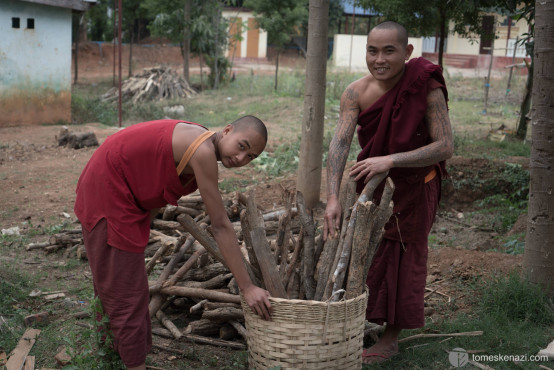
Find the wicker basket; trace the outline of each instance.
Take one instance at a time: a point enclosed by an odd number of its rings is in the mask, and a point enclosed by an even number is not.
[[[367,304],[367,294],[363,293],[360,297],[344,301],[330,303],[306,300],[292,300],[277,298],[269,298],[273,308],[272,321],[265,321],[252,311],[242,298],[242,305],[245,316],[250,369],[263,370],[273,367],[278,367],[282,369],[362,369],[362,358],[365,312]]]

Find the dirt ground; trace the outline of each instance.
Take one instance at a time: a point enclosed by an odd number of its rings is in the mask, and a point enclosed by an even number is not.
[[[0,229],[19,228],[21,234],[42,228],[46,229],[58,224],[67,223],[70,228],[78,227],[73,210],[75,198],[74,190],[81,171],[94,151],[95,147],[76,150],[58,146],[56,138],[62,126],[0,127],[0,181],[2,192],[0,199]],[[461,297],[454,283],[478,276],[487,276],[496,272],[507,272],[521,267],[523,257],[487,251],[498,247],[499,235],[489,230],[483,230],[468,223],[459,215],[474,209],[473,201],[483,196],[470,188],[453,191],[446,186],[439,214],[432,231],[436,241],[429,249],[428,276],[429,287],[440,293],[434,295],[434,299],[445,301]],[[40,289],[47,291],[64,280],[69,284],[74,277],[74,273],[53,268],[60,263],[64,263],[64,256],[54,254],[47,255],[41,251],[10,250],[0,256],[3,262],[17,264],[24,270],[38,269],[51,272],[52,279],[42,280]],[[104,59],[100,57],[95,44],[85,46],[91,51],[80,56],[81,68],[78,74],[83,81],[93,82],[97,79],[110,78],[112,73],[108,51],[104,50]],[[254,186],[257,202],[268,210],[281,204],[281,187],[295,189],[295,177],[291,176],[274,182],[260,183]],[[483,163],[477,161],[456,157],[449,162],[449,169],[457,168],[452,174],[452,181],[456,181]],[[118,129],[91,123],[70,127],[76,131],[93,131],[100,142]],[[170,353],[153,350],[152,355],[157,365],[171,369]],[[206,353],[222,359],[234,351],[214,347],[196,345]],[[518,221],[511,233],[525,233],[525,224]],[[30,241],[41,241],[45,239],[44,234],[30,237]],[[525,160],[513,157],[513,161],[525,164]],[[163,344],[164,340],[155,337],[154,342]],[[170,59],[174,60],[180,55],[176,54]],[[169,60],[169,51],[164,56]],[[458,303],[459,307],[463,310],[463,304]],[[322,202],[325,193],[322,188]],[[89,270],[85,264],[82,269]],[[218,365],[212,368],[222,368]]]

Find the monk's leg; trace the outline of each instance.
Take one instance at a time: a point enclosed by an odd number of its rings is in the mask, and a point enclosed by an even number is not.
[[[151,346],[151,329],[148,308],[149,298],[147,278],[142,254],[128,252],[114,248],[107,244],[107,233],[106,220],[101,220],[90,233],[83,229],[83,235],[89,263],[93,277],[95,292],[100,299],[103,309],[109,320],[109,326],[114,338],[114,348],[121,358],[126,367],[130,369],[144,369],[146,356]]]

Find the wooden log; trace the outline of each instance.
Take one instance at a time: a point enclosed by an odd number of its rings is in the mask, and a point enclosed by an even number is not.
[[[229,280],[233,277],[232,273],[222,275],[218,275],[208,280],[204,281],[185,281],[182,286],[193,288],[210,289],[214,289],[224,287],[228,280]]]
[[[263,282],[261,270],[255,254],[252,240],[250,232],[251,230],[248,219],[246,210],[242,210],[240,216],[240,221],[242,228],[242,234],[245,248],[248,254],[248,259],[253,273],[260,282]],[[265,286],[262,286],[263,289]]]
[[[315,265],[314,261],[315,245],[315,228],[312,216],[309,215],[305,207],[303,195],[299,190],[296,196],[297,207],[299,216],[304,230],[303,243],[304,243],[302,257],[302,277],[301,279],[303,283],[306,299],[312,300],[314,296],[316,287],[314,276],[314,269]]]
[[[227,285],[227,287],[229,291],[229,293],[234,294],[240,294],[240,288],[239,290],[238,284],[235,278],[233,277],[229,282]]]
[[[172,286],[170,287],[165,287],[161,289],[161,293],[168,295],[172,295],[184,297],[205,299],[209,299],[214,301],[236,303],[240,304],[240,296],[227,293],[222,293],[214,290],[194,288],[183,287],[177,286]]]
[[[176,246],[177,251],[174,255],[172,259],[166,266],[156,281],[156,285],[160,286],[169,276],[177,264],[182,258],[188,248],[192,245],[194,241],[194,237],[190,236],[186,238],[181,236]],[[156,293],[152,295],[149,305],[149,311],[150,317],[153,317],[160,308],[165,300],[164,297]],[[152,287],[149,289],[152,290]]]
[[[218,302],[208,301],[203,304],[203,309],[206,310],[212,310],[224,307],[231,307],[239,309],[241,308],[241,305],[236,303],[224,302]]]
[[[373,225],[373,215],[376,207],[372,202],[358,203],[357,212],[357,219],[353,236],[352,251],[346,284],[345,298],[349,299],[357,297],[362,294],[364,289],[367,275],[364,275],[365,265],[367,254],[369,241]]]
[[[153,219],[152,222],[153,229],[171,231],[177,230],[182,231],[186,231],[180,223],[176,221],[166,221],[159,219]]]
[[[244,314],[242,310],[237,308],[231,307],[224,307],[211,310],[205,310],[202,315],[202,319],[205,319],[220,323],[223,322],[227,322],[231,320],[244,321]]]
[[[193,269],[187,272],[182,278],[182,280],[202,281],[206,281],[220,275],[225,275],[230,272],[228,268],[223,264],[219,262],[215,262],[204,267],[200,268]]]
[[[288,287],[291,277],[294,272],[298,263],[299,257],[302,252],[304,231],[302,227],[296,241],[294,250],[287,268],[285,279],[286,280],[282,283]]]
[[[211,236],[202,229],[199,226],[192,218],[189,214],[180,214],[177,218],[177,222],[180,223],[184,230],[190,233],[195,239],[201,243],[208,252],[211,255],[221,263],[225,264],[225,261],[219,250],[217,243]]]
[[[176,206],[169,204],[167,204],[163,211],[162,220],[168,221],[172,221],[175,219],[177,212],[177,206]]]
[[[344,197],[344,202],[342,206],[343,210],[342,224],[337,226],[341,229],[339,235],[332,235],[333,238],[338,238],[338,242],[335,251],[330,267],[329,267],[324,270],[328,270],[328,274],[326,278],[322,277],[323,280],[318,280],[318,284],[323,284],[323,293],[321,297],[321,300],[325,301],[331,297],[333,286],[333,274],[337,267],[341,255],[348,224],[356,198],[356,183],[352,177],[351,177],[348,183]]]
[[[234,320],[230,320],[229,323],[238,333],[240,335],[246,340],[247,338],[247,332],[245,327],[240,323]]]
[[[393,212],[393,208],[394,204],[392,198],[395,188],[393,181],[388,177],[387,180],[375,219],[374,221],[375,225],[372,229],[368,249],[364,270],[365,274],[367,275],[375,254],[380,244],[384,231],[384,227],[390,218]]]
[[[358,207],[355,206],[352,211],[348,224],[341,252],[337,266],[333,274],[332,279],[333,287],[332,292],[331,301],[337,301],[341,298],[339,294],[333,294],[339,290],[343,289],[344,279],[346,274],[346,270],[350,260],[353,239],[355,228],[355,224],[357,219]]]
[[[258,262],[259,263],[265,287],[269,292],[272,297],[283,298],[288,298],[282,282],[279,277],[279,273],[273,256],[269,247],[264,228],[257,227],[250,232],[250,233]]]
[[[187,326],[183,331],[184,334],[192,334],[204,336],[217,336],[219,333],[220,324],[216,322],[210,320],[204,319],[194,321],[190,322]]]
[[[35,243],[31,243],[27,245],[26,250],[28,251],[37,249],[41,249],[51,245],[49,240],[45,242]]]
[[[175,285],[185,274],[187,272],[195,265],[200,255],[207,252],[204,250],[196,250],[191,256],[187,261],[187,262],[183,264],[175,274],[171,276],[172,277],[163,283],[162,282],[162,287],[169,287]]]
[[[295,268],[292,272],[287,287],[287,294],[289,297],[289,299],[300,299],[299,292],[300,287],[302,284],[301,285],[298,269]]]
[[[231,341],[226,341],[218,339],[210,338],[192,334],[184,334],[181,338],[181,340],[185,339],[195,343],[206,344],[217,346],[225,347],[242,350],[246,350],[246,345],[239,343]],[[153,334],[167,338],[172,338],[171,333],[167,329],[161,328],[152,328],[152,334]]]
[[[333,264],[334,258],[337,253],[337,248],[339,244],[339,237],[335,238],[328,238],[323,245],[323,250],[320,257],[318,264],[318,276],[316,288],[313,300],[321,301],[323,297],[331,269]]]
[[[23,334],[14,350],[10,353],[9,358],[5,365],[7,370],[22,369],[26,358],[33,346],[36,341],[36,339],[42,330],[29,328]]]
[[[35,364],[36,360],[35,356],[27,356],[25,360],[25,362],[23,370],[35,370]]]
[[[352,212],[348,223],[343,245],[341,249],[341,255],[333,276],[332,281],[333,289],[331,294],[332,298],[332,301],[336,301],[340,298],[339,295],[333,294],[339,290],[343,289],[344,277],[346,273],[346,268],[349,262],[352,241],[357,210],[356,211],[357,205],[371,199],[375,190],[387,175],[388,171],[387,172],[374,175],[366,185],[358,199],[352,208]]]
[[[179,339],[183,335],[182,334],[172,321],[160,310],[156,313],[156,318],[169,330],[175,339]]]
[[[154,254],[152,258],[146,265],[146,271],[147,275],[149,275],[154,267],[167,252],[168,250],[176,248],[175,247],[175,245],[177,241],[176,237],[174,241],[166,241],[162,243],[160,247]]]
[[[229,324],[225,324],[220,327],[219,332],[219,339],[226,340],[230,340],[236,337],[238,333],[237,332],[234,327]]]
[[[194,313],[198,311],[203,310],[203,304],[209,301],[206,299],[202,299],[204,300],[201,300],[197,303],[190,307],[189,311],[190,313]]]
[[[279,277],[278,269],[269,247],[265,231],[263,219],[259,216],[253,192],[251,191],[247,201],[246,208],[248,223],[251,229],[250,234],[251,239],[256,258],[259,264],[265,287],[273,297],[284,298],[288,298],[285,289]]]

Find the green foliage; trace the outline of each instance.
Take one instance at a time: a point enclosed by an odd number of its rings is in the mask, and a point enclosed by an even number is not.
[[[255,0],[245,0],[243,5],[248,8],[253,10],[256,19],[260,27],[268,33],[268,43],[274,45],[279,48],[283,48],[289,42],[291,35],[295,33],[296,28],[306,22],[308,11],[308,0],[291,0],[277,1]]]
[[[85,329],[82,333],[78,334],[72,330],[64,339],[67,347],[66,351],[71,358],[71,364],[62,368],[65,370],[96,369],[108,370],[125,369],[125,368],[118,354],[113,350],[113,335],[110,331],[106,329],[109,325],[109,319],[104,314],[100,300],[94,297],[89,307],[92,329]]]
[[[251,163],[258,169],[270,176],[280,176],[297,170],[299,159],[298,154],[300,150],[300,137],[298,140],[291,143],[282,144],[275,149],[273,153],[265,151]]]
[[[24,303],[28,298],[28,294],[35,282],[32,277],[22,273],[14,268],[14,266],[9,264],[9,260],[2,260],[0,263],[0,315],[5,321],[0,327],[0,349],[14,349],[24,331],[23,323],[23,319],[27,314]]]
[[[513,272],[508,275],[499,275],[488,281],[483,282],[482,295],[479,306],[481,312],[498,318],[507,322],[528,322],[532,324],[545,327],[554,323],[554,311],[552,307],[552,299],[546,294],[541,286],[533,284],[522,278],[519,274]]]
[[[118,120],[117,111],[117,105],[108,103],[102,101],[97,97],[92,97],[85,95],[81,95],[77,93],[73,93],[72,96],[71,108],[72,114],[72,122],[80,124],[90,122],[99,122],[106,125],[112,125]]]

